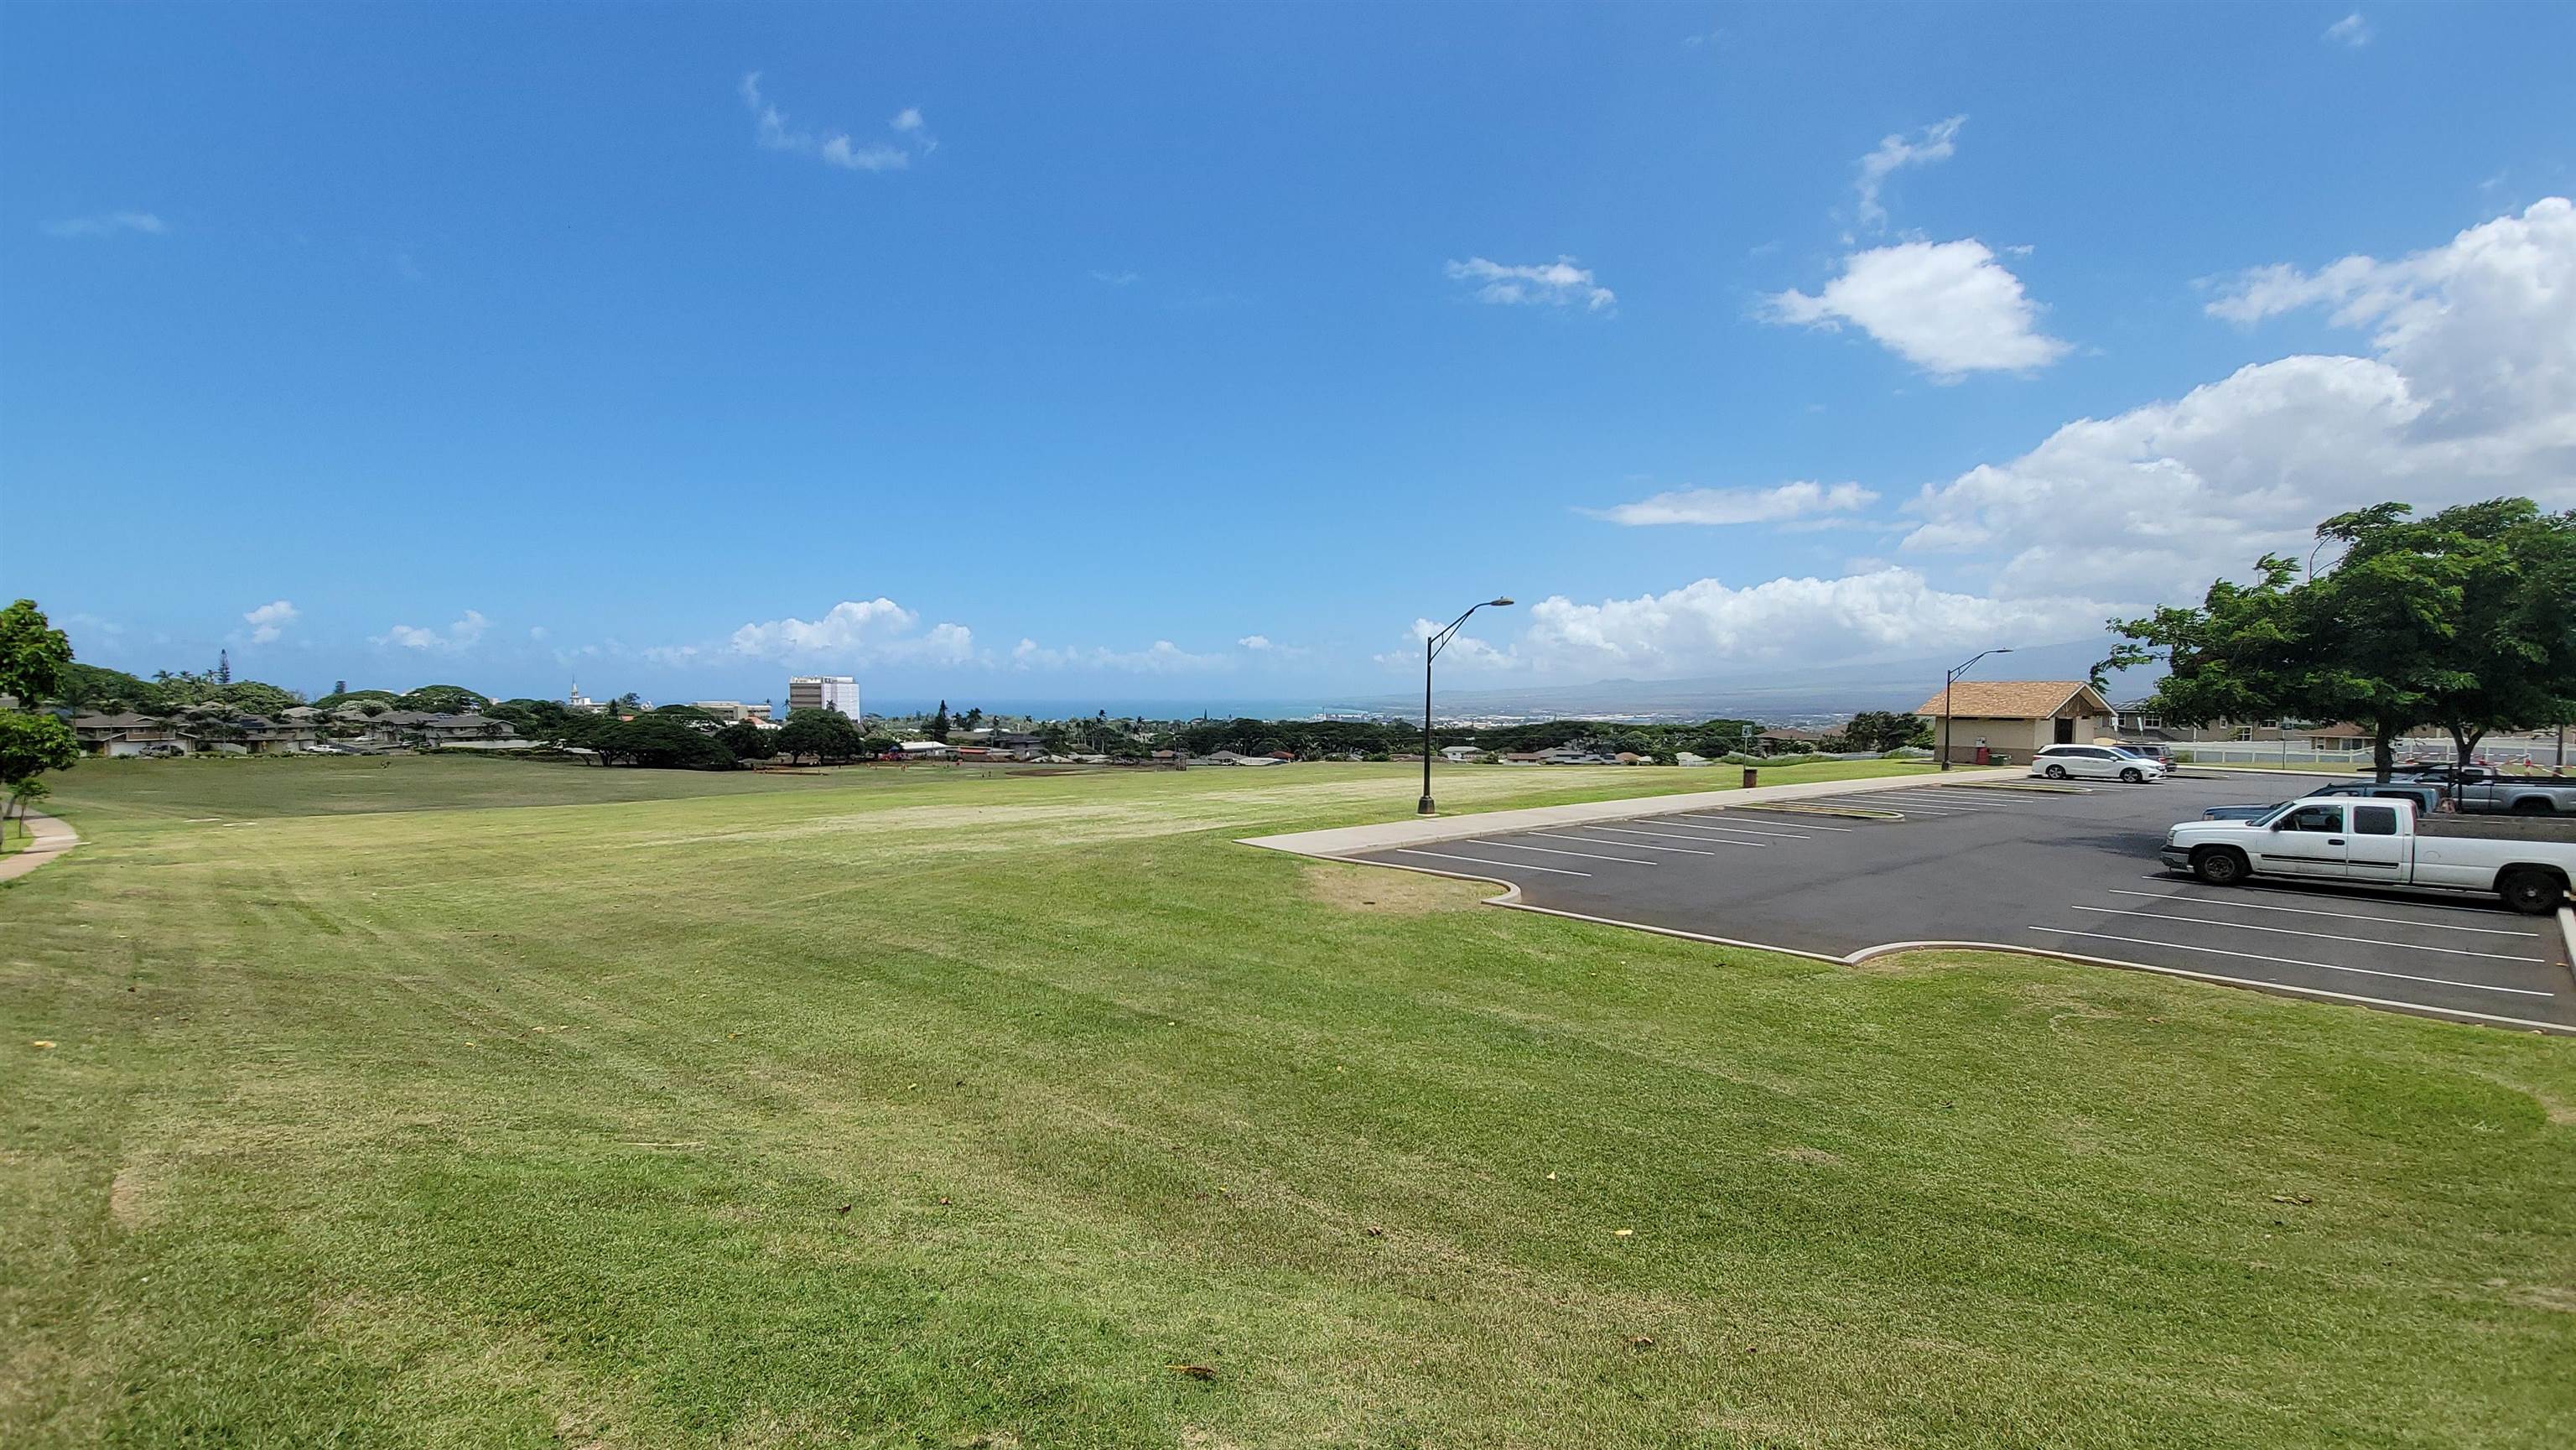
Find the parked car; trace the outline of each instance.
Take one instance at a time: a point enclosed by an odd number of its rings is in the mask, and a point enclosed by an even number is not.
[[[2455,810],[2469,814],[2509,813],[2523,815],[2576,814],[2576,781],[2561,777],[2508,776],[2488,766],[2429,763],[2418,763],[2392,768],[2392,781],[2438,787]]]
[[[2335,782],[2310,793],[2319,796],[2346,796],[2407,799],[2415,801],[2419,814],[2432,814],[2450,810],[2446,793],[2439,787],[2431,784],[2394,782],[2387,784],[2365,780]]]
[[[2113,747],[2125,753],[2154,760],[2169,776],[2177,771],[2177,762],[2169,746],[2153,742],[2122,742]]]
[[[2030,774],[2058,780],[2073,778],[2115,779],[2133,784],[2162,780],[2166,773],[2163,767],[2151,759],[2125,753],[2112,747],[2068,744],[2046,746],[2034,756]]]
[[[2571,881],[2576,881],[2576,835],[2560,841],[2525,833],[2549,828],[2482,822],[2449,815],[2421,815],[2411,799],[2320,796],[2290,801],[2253,822],[2192,821],[2170,828],[2159,857],[2170,869],[2188,871],[2210,885],[2234,885],[2258,875],[2493,893],[2515,911],[2538,915],[2553,911],[2567,899]]]

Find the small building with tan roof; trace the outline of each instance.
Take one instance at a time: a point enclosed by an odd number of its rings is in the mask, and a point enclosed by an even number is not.
[[[2027,764],[2036,752],[2052,744],[2087,742],[2113,733],[2115,712],[2104,696],[2085,681],[1960,681],[1930,698],[1913,712],[1930,722],[1938,743],[1945,715],[1949,720],[1948,753],[1953,763],[1976,764],[1982,749],[1986,764]]]

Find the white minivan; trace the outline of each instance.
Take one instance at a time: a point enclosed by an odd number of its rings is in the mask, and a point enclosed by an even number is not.
[[[2128,754],[2110,747],[2074,744],[2056,744],[2039,751],[2032,761],[2031,774],[2052,779],[2085,778],[2114,779],[2132,784],[2163,780],[2165,773],[2163,767],[2152,759]]]

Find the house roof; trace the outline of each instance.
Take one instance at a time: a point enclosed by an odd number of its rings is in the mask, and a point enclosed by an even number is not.
[[[89,714],[77,716],[70,722],[76,730],[131,729],[149,726],[160,726],[165,722],[130,711],[114,715]]]
[[[2085,681],[2053,681],[1956,681],[1949,689],[1951,710],[1944,712],[1944,694],[1936,692],[1912,713],[1938,718],[1947,713],[1963,718],[2050,718],[2072,703],[2084,705],[2087,713],[2112,714],[2110,704]]]

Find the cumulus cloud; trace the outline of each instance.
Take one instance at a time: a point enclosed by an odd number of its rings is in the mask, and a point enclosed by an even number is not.
[[[1908,508],[1921,519],[1904,544],[1916,552],[1970,551],[2001,562],[1993,586],[2002,597],[2041,597],[2080,587],[2132,602],[2195,597],[2215,574],[2241,575],[2261,552],[2306,552],[2314,524],[2335,512],[2394,498],[2429,508],[2506,494],[2529,495],[2552,507],[2576,506],[2576,204],[2554,197],[2459,233],[2446,244],[2393,261],[2350,256],[2314,272],[2272,265],[2236,277],[2207,306],[2212,315],[2249,326],[2291,310],[2322,306],[2336,326],[2370,330],[2367,355],[2300,354],[2248,366],[2173,400],[2067,424],[2026,454],[1926,488]]]
[[[2070,345],[2037,331],[2039,308],[2026,296],[2021,281],[1978,240],[1908,242],[1845,256],[1842,272],[1813,296],[1793,289],[1768,296],[1757,314],[1764,321],[1834,330],[1848,321],[1943,384],[1977,371],[2020,371],[2046,366],[2066,354]]]
[[[1943,161],[1955,154],[1955,138],[1968,117],[1959,114],[1928,125],[1910,137],[1901,133],[1888,135],[1858,163],[1858,217],[1862,224],[1884,229],[1888,217],[1879,199],[1886,177],[1900,169]]]
[[[883,596],[868,601],[843,600],[814,621],[793,617],[741,625],[730,637],[727,648],[738,655],[774,660],[828,660],[855,663],[903,661],[961,665],[974,659],[975,650],[970,629],[946,622],[916,633],[920,615]]]
[[[1529,627],[1506,649],[1460,637],[1442,657],[1443,665],[1564,677],[1675,677],[1773,661],[1889,656],[1965,646],[2007,638],[2056,640],[2098,625],[2106,606],[2084,597],[2015,601],[1937,589],[1913,569],[1890,567],[1838,578],[1782,577],[1739,587],[1708,577],[1668,592],[1585,603],[1555,595],[1532,606]],[[1419,649],[1380,656],[1390,666],[1420,662]],[[1438,626],[1418,620],[1417,636]]]
[[[763,94],[758,71],[745,74],[737,87],[742,101],[755,119],[755,140],[761,148],[809,156],[840,169],[875,172],[908,168],[913,154],[902,145],[881,141],[857,141],[844,131],[817,132],[797,127]],[[929,136],[917,108],[908,108],[889,122],[889,129],[925,153],[936,148],[936,141]]]
[[[1480,257],[1445,263],[1445,274],[1452,280],[1477,284],[1475,298],[1488,304],[1564,306],[1579,303],[1588,311],[1603,311],[1615,305],[1615,293],[1598,283],[1592,270],[1580,267],[1572,256],[1561,256],[1552,263],[1514,266],[1501,264]]]
[[[1223,654],[1201,654],[1185,651],[1169,640],[1158,640],[1143,650],[1117,651],[1102,647],[1046,647],[1029,638],[1022,638],[1010,653],[1009,660],[1015,668],[1057,670],[1072,668],[1090,668],[1149,674],[1197,673],[1228,668],[1234,662]]]
[[[2375,30],[2362,15],[2354,11],[2326,28],[2321,38],[2328,43],[2356,49],[2368,45],[2374,37]]]
[[[1239,638],[1236,642],[1240,648],[1254,652],[1268,651],[1274,648],[1273,642],[1263,635],[1253,634]]]
[[[1585,510],[1597,517],[1629,526],[1685,524],[1728,525],[1781,522],[1856,511],[1875,501],[1879,495],[1854,483],[1825,484],[1800,480],[1770,488],[1698,489],[1670,491],[1603,510]]]
[[[168,229],[162,219],[151,213],[131,210],[57,219],[44,223],[42,229],[47,235],[63,239],[94,238],[130,234],[158,236],[166,233]]]
[[[478,611],[470,608],[443,630],[400,624],[393,625],[385,634],[372,637],[372,642],[380,646],[390,645],[422,652],[455,653],[469,649],[478,642],[488,627],[489,620]]]
[[[245,613],[242,617],[251,628],[247,637],[251,644],[266,644],[276,641],[299,616],[299,611],[290,601],[280,599],[257,607]]]

